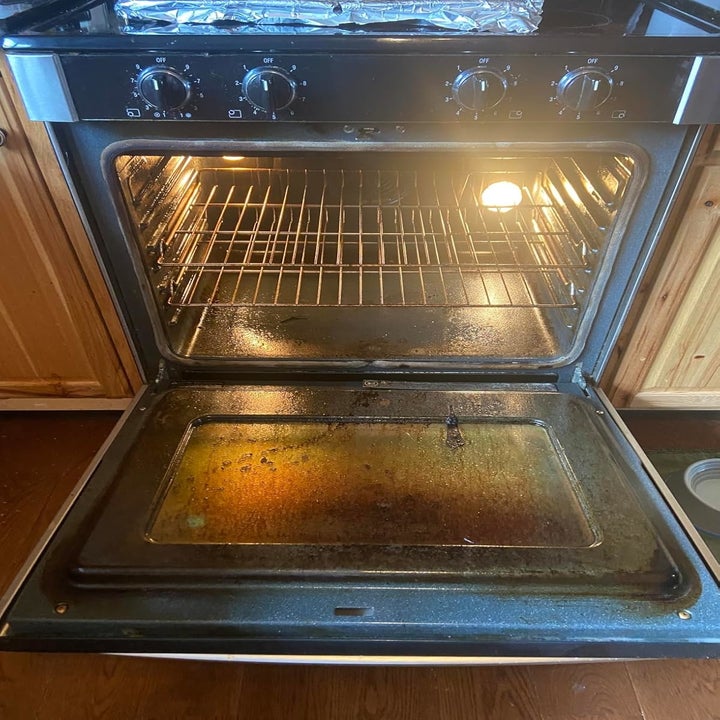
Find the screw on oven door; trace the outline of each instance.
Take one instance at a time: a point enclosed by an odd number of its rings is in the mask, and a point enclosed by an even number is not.
[[[6,145],[8,137],[8,134],[6,130],[0,128],[0,147],[2,147]]]

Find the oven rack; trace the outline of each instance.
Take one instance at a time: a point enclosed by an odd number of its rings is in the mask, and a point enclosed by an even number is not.
[[[593,234],[578,232],[572,214],[546,194],[539,202],[524,184],[521,204],[511,208],[485,207],[480,199],[493,174],[468,172],[459,182],[457,174],[354,170],[226,169],[208,168],[201,170],[172,227],[155,249],[155,266],[164,276],[159,284],[169,307],[278,306],[401,306],[574,308],[588,281],[598,250],[587,241]]]

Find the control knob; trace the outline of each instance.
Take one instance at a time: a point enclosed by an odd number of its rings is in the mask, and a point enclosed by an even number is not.
[[[557,95],[560,102],[566,107],[578,112],[586,112],[599,108],[610,98],[613,88],[613,81],[611,77],[601,70],[588,67],[584,67],[568,72],[558,83]]]
[[[491,70],[480,68],[471,68],[460,73],[455,80],[452,87],[453,98],[463,108],[474,111],[486,111],[498,105],[503,99],[507,90],[507,80],[501,75]]]
[[[296,98],[296,84],[292,77],[284,70],[280,68],[267,66],[255,68],[249,71],[245,76],[242,83],[242,91],[245,98],[252,106],[271,115],[290,106]]]
[[[164,111],[176,110],[184,106],[189,100],[191,96],[190,83],[179,73],[171,68],[155,66],[144,70],[138,78],[137,83],[138,91],[142,98],[151,106]]]

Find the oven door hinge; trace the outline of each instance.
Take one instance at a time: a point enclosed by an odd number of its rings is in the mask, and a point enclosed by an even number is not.
[[[158,369],[153,384],[153,389],[158,390],[167,386],[170,381],[170,371],[167,363],[165,359],[161,358],[158,363]]]
[[[583,392],[587,396],[591,395],[588,390],[588,378],[583,371],[582,363],[579,363],[575,366],[572,377],[572,382],[578,386]]]

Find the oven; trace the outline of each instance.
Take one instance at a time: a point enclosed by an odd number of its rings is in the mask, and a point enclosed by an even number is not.
[[[505,38],[250,35],[232,53],[214,38],[192,46],[133,36],[134,46],[43,46],[43,36],[11,42],[9,60],[31,117],[47,122],[148,382],[6,598],[0,641],[9,648],[344,660],[394,657],[416,662],[480,662],[483,658],[622,657],[717,654],[720,640],[720,569],[596,385],[695,151],[704,123],[718,121],[717,99],[706,90],[719,62],[711,53],[585,53],[527,50]]]

